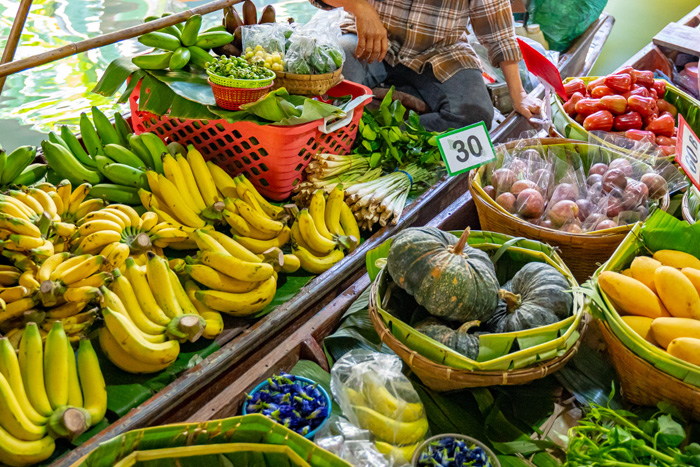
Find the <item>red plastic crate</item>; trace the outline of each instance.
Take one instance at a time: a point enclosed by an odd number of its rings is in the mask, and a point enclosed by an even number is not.
[[[354,142],[365,103],[355,108],[353,114],[344,120],[346,124],[334,131],[325,133],[323,120],[292,126],[259,125],[251,122],[228,123],[224,120],[194,120],[169,118],[168,116],[158,117],[150,113],[137,110],[141,83],[138,84],[129,99],[133,129],[136,133],[151,132],[157,134],[161,139],[178,142],[186,146],[191,144],[200,151],[207,160],[212,160],[232,175],[244,174],[265,197],[278,201],[288,199],[294,188],[301,180],[303,172],[313,155],[323,152],[346,154]],[[354,98],[371,94],[371,90],[365,86],[345,80],[328,91],[327,96],[331,98],[350,95]]]

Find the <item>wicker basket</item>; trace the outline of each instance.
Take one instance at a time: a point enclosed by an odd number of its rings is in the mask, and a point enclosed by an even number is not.
[[[470,173],[469,186],[478,214],[482,229],[535,240],[548,244],[559,249],[563,259],[579,283],[585,282],[613,253],[632,228],[632,224],[604,230],[578,234],[542,228],[508,213],[483,191],[481,182],[486,166]],[[561,144],[571,144],[581,147],[588,146],[587,143],[561,138],[543,138],[536,141],[545,146]],[[511,150],[520,143],[516,141],[498,147],[497,149]],[[661,200],[661,209],[666,210],[670,201],[668,195]]]
[[[665,400],[689,414],[696,420],[700,420],[700,388],[686,383],[679,379],[662,371],[638,356],[621,342],[613,333],[606,321],[596,320],[607,345],[609,354],[620,380],[623,397],[628,401],[635,404],[645,406],[656,406],[659,401]]]
[[[330,89],[343,81],[342,68],[331,73],[316,75],[305,75],[282,72],[276,72],[276,77],[273,85],[273,89],[277,89],[283,87],[292,95],[312,96],[319,96],[323,95]]]
[[[254,102],[265,96],[269,91],[272,86],[272,84],[259,88],[244,88],[224,86],[218,84],[209,79],[208,81],[212,89],[217,106],[227,110],[231,110],[235,111],[240,110],[241,105]]]

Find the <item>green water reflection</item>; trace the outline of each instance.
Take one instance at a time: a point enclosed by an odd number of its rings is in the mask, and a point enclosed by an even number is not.
[[[129,40],[84,53],[14,75],[8,78],[0,98],[0,145],[9,150],[24,144],[38,144],[47,132],[61,124],[77,125],[80,114],[95,104],[108,114],[119,108],[113,100],[89,93],[109,62],[120,56],[131,56],[144,48],[135,40]],[[40,53],[50,49],[138,24],[148,15],[159,15],[165,11],[180,11],[207,3],[211,0],[200,0],[184,2],[169,0],[34,0],[15,58],[19,59]],[[291,17],[300,22],[306,21],[316,10],[305,0],[289,0],[275,3],[278,19]],[[19,0],[0,0],[0,50],[3,49],[19,4]],[[203,23],[207,27],[221,22],[221,12],[206,15]],[[271,3],[263,0],[252,0],[259,6]]]

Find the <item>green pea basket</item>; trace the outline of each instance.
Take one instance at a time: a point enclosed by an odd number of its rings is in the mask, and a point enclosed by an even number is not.
[[[377,259],[386,258],[393,239],[388,240],[367,255],[368,270],[373,281],[369,299],[369,314],[375,329],[383,342],[395,352],[430,389],[440,392],[497,385],[518,385],[542,378],[564,366],[576,353],[588,325],[588,316],[584,311],[584,297],[574,276],[553,248],[540,242],[493,232],[481,231],[471,231],[468,240],[470,246],[487,252],[496,267],[498,282],[503,284],[526,264],[532,262],[542,262],[550,265],[563,274],[571,286],[573,295],[572,316],[553,324],[515,332],[483,334],[479,335],[479,354],[475,361],[419,332],[386,309],[385,299],[389,287],[393,282],[385,266],[379,269]],[[461,236],[462,231],[453,231],[456,237]]]
[[[263,88],[272,85],[276,76],[274,71],[265,69],[267,77],[259,79],[240,79],[229,77],[220,76],[207,70],[207,73],[211,82],[220,86],[228,87],[232,88],[253,89]]]

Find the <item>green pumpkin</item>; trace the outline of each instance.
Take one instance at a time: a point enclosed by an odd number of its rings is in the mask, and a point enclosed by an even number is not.
[[[564,276],[553,267],[545,263],[532,262],[525,265],[499,292],[500,299],[494,316],[485,323],[485,327],[492,332],[498,333],[524,330],[555,323],[569,316],[572,310],[573,296],[570,291],[571,286]]]
[[[485,321],[493,316],[498,300],[498,292],[499,286],[493,265],[487,253],[467,245],[469,229],[465,230],[459,240],[451,234],[432,227],[408,228],[394,237],[387,259],[388,271],[395,283],[409,294],[432,315],[460,324],[469,321]]]
[[[475,335],[467,333],[468,329],[478,323],[472,322],[466,323],[456,330],[449,327],[436,318],[429,318],[414,326],[414,329],[422,333],[436,341],[454,350],[468,358],[474,360],[478,357],[479,351],[479,337]]]

